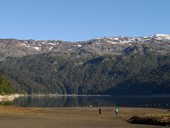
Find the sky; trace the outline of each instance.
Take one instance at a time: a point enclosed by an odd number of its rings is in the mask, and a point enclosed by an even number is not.
[[[24,39],[47,40],[56,40],[75,41],[79,41],[92,39],[100,37],[129,36],[133,37],[136,36],[144,36],[162,33],[166,34],[170,34],[170,0],[0,0],[0,38],[11,38]]]

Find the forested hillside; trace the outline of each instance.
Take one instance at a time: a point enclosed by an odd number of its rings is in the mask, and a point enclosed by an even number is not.
[[[0,75],[0,95],[9,94],[11,94],[13,91],[12,87],[8,80],[6,79],[8,78],[3,77],[5,76]]]
[[[15,92],[32,94],[30,93],[49,93],[72,94],[98,94],[121,95],[142,95],[165,94],[170,94],[170,41],[169,35],[154,35],[154,36],[134,38],[130,37],[123,37],[103,38],[80,42],[47,41],[21,40],[0,40],[0,59],[1,57],[0,66],[0,73],[7,77],[11,81],[11,85]]]

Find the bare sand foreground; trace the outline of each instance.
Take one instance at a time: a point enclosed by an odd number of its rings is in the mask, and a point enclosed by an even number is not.
[[[98,108],[28,108],[9,106],[0,106],[0,128],[163,128],[163,126],[146,125],[138,124],[131,124],[127,122],[128,121],[126,120],[135,115],[155,114],[162,114],[167,113],[167,110],[161,109],[139,108],[120,108],[120,112],[117,117],[113,111],[113,108],[100,108],[102,109],[102,113],[100,116],[98,113]]]

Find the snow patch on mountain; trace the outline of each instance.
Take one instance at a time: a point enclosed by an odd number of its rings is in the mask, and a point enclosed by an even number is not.
[[[41,47],[32,47],[35,49],[39,51],[41,50]]]
[[[170,40],[170,34],[155,34],[153,37],[159,40]]]

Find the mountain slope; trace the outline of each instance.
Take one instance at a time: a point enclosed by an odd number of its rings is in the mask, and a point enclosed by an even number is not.
[[[15,91],[23,93],[45,93],[90,94],[100,94],[123,95],[139,95],[162,94],[170,94],[170,41],[168,35],[162,36],[161,34],[152,36],[135,38],[129,37],[119,37],[95,39],[84,42],[76,42],[48,41],[30,41],[25,41],[25,43],[22,41],[8,42],[8,47],[4,45],[4,54],[2,54],[0,65],[0,73],[7,76],[13,84]],[[20,52],[10,53],[9,49],[25,51],[24,54],[14,54]],[[22,45],[22,47],[18,48],[18,44]],[[1,43],[1,49],[3,45]]]

